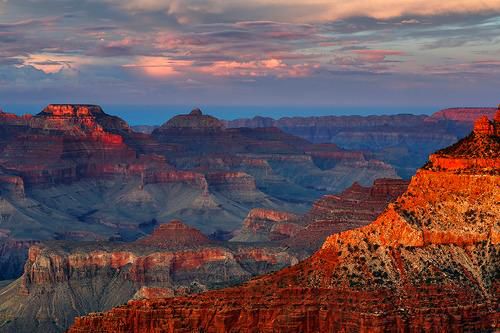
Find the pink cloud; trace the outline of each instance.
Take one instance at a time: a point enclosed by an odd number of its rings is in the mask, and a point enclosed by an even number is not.
[[[303,77],[311,74],[312,70],[318,67],[320,65],[298,64],[290,65],[285,63],[279,59],[271,58],[262,60],[244,62],[230,61],[219,61],[215,62],[210,65],[201,67],[200,72],[209,74],[215,76],[227,76],[250,77],[256,77],[273,76],[281,78],[288,77]]]
[[[173,76],[180,75],[182,71],[192,65],[192,61],[177,60],[173,60],[166,57],[157,57],[145,56],[143,57],[138,57],[134,63],[130,64],[123,65],[124,68],[136,69],[140,71],[148,76],[156,78],[160,78],[169,77]]]
[[[500,2],[496,0],[428,0],[424,3],[420,0],[348,0],[254,0],[250,1],[238,0],[229,1],[213,0],[130,0],[126,1],[120,0],[103,0],[132,12],[138,12],[143,11],[147,12],[162,11],[176,18],[179,24],[188,24],[199,21],[203,21],[204,16],[214,15],[225,15],[234,21],[241,21],[251,12],[260,14],[255,19],[264,20],[283,20],[284,17],[293,22],[308,22],[329,21],[353,17],[366,16],[378,19],[386,19],[408,15],[427,16],[454,14],[487,13],[500,13]]]
[[[367,49],[365,50],[357,50],[351,51],[355,54],[356,54],[359,59],[366,62],[370,62],[377,63],[385,61],[387,56],[404,56],[407,54],[406,53],[402,51],[392,50],[373,50]]]

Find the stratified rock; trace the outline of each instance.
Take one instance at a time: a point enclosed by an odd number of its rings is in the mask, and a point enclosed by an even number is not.
[[[265,242],[279,240],[290,237],[297,233],[302,227],[295,223],[299,216],[290,213],[260,208],[256,208],[251,210],[243,222],[242,228],[238,231],[236,236],[231,239],[231,241],[238,242]]]
[[[397,198],[404,193],[408,186],[409,182],[404,180],[396,179],[377,179],[371,187],[364,187],[356,183],[338,195],[327,195],[318,200],[314,203],[312,209],[303,217],[302,224],[306,227],[285,242],[293,247],[301,247],[309,249],[313,251],[317,250],[325,240],[328,235],[362,227],[367,225],[374,221],[377,216],[382,213],[389,203]]]
[[[118,117],[112,116],[105,113],[100,106],[94,105],[62,104],[51,104],[44,109],[30,120],[30,126],[37,128],[41,128],[51,130],[74,131],[79,130],[92,134],[92,131],[97,136],[106,131],[120,131],[129,132],[130,129],[126,122]]]
[[[200,109],[193,109],[189,114],[185,115],[178,115],[174,117],[168,121],[155,131],[155,133],[160,133],[164,130],[210,130],[215,131],[223,129],[225,125],[221,121],[214,117],[208,115],[204,115]]]
[[[484,115],[485,116],[491,119],[494,115],[497,110],[496,108],[488,107],[465,107],[463,108],[450,108],[438,111],[431,116],[431,120],[443,120],[460,122],[464,122],[472,124],[480,117]]]
[[[480,117],[475,123],[473,132],[468,136],[457,143],[449,147],[439,151],[431,155],[426,168],[436,170],[443,170],[467,172],[475,172],[478,170],[485,172],[489,171],[496,173],[500,167],[500,160],[498,154],[500,150],[500,141],[498,133],[500,133],[500,123],[495,121],[490,121],[485,117]]]
[[[386,208],[389,203],[404,193],[408,186],[409,182],[401,179],[377,179],[371,187],[364,187],[356,183],[338,195],[326,195],[315,201],[311,209],[305,214],[301,216],[279,211],[263,209],[252,209],[244,221],[242,227],[231,240],[237,242],[258,242],[281,241],[288,246],[298,250],[302,250],[310,254],[319,249],[321,245],[330,234],[362,227],[374,221],[377,216]]]
[[[178,220],[174,220],[165,224],[161,224],[152,234],[141,239],[135,242],[138,244],[153,246],[160,248],[196,247],[210,243],[210,239],[206,236],[196,229],[188,226]]]
[[[468,134],[472,129],[474,121],[481,115],[485,115],[492,119],[497,108],[452,108],[439,111],[430,116],[402,114],[396,115],[362,116],[332,116],[310,117],[286,117],[275,120],[271,118],[257,117],[250,119],[240,119],[226,122],[227,128],[238,127],[276,127],[286,132],[300,137],[314,143],[334,143],[342,148],[357,151],[361,150],[372,153],[371,157],[385,162],[395,167],[400,177],[405,178],[411,177],[420,166],[425,163],[430,153],[450,145]],[[316,154],[316,158],[321,161],[323,154]]]
[[[29,240],[19,240],[1,236],[7,236],[8,236],[8,230],[0,230],[0,280],[9,280],[17,278],[22,274],[23,267],[27,256],[29,247],[37,243],[37,241]],[[6,234],[2,235],[2,232],[6,232]]]
[[[31,246],[22,277],[0,290],[0,325],[2,332],[64,332],[73,321],[74,317],[92,312],[106,310],[132,299],[154,299],[177,296],[182,296],[241,283],[257,275],[268,273],[298,263],[298,258],[282,248],[270,245],[259,247],[210,242],[203,234],[179,221],[160,225],[151,235],[132,243],[90,242],[83,243],[55,242]]]
[[[239,202],[251,202],[253,203],[263,199],[264,195],[257,189],[255,178],[244,172],[219,172],[215,173],[210,173],[206,175],[209,190],[213,192],[218,192]]]
[[[225,128],[224,123],[216,118],[205,115],[196,110],[191,114],[176,116],[154,131],[151,136],[162,145],[168,144],[174,147],[172,151],[164,152],[171,164],[180,169],[193,170],[206,174],[209,182],[223,173],[229,174],[236,172],[244,172],[255,179],[256,187],[266,194],[287,201],[312,201],[325,191],[339,192],[355,181],[368,184],[378,177],[398,177],[393,167],[359,151],[354,152],[341,149],[333,144],[316,145],[274,127],[264,128]],[[249,201],[235,192],[234,200]],[[296,196],[300,193],[301,197]]]
[[[500,260],[500,208],[498,204],[500,187],[499,165],[495,162],[480,165],[465,163],[454,169],[429,167],[419,170],[405,193],[393,203],[370,225],[330,236],[319,251],[310,258],[292,267],[251,281],[240,287],[208,292],[197,296],[144,301],[134,301],[105,313],[93,314],[77,319],[69,332],[116,332],[118,326],[121,331],[140,332],[226,332],[233,331],[256,332],[326,332],[349,331],[363,332],[408,331],[449,332],[493,332],[498,330],[498,303]],[[466,146],[483,148],[483,135],[473,134],[445,152],[452,157],[468,158],[458,152],[469,150]],[[481,148],[473,159],[497,160],[500,156],[500,148],[490,152]],[[486,143],[498,140],[496,136],[490,136]]]

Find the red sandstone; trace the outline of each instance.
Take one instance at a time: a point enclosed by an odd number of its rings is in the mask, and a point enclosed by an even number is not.
[[[370,225],[330,236],[319,251],[310,258],[295,266],[254,280],[240,287],[214,291],[191,297],[131,302],[108,312],[78,318],[69,333],[100,332],[312,332],[345,331],[368,332],[401,332],[494,331],[498,329],[498,293],[500,286],[496,278],[498,263],[500,210],[498,206],[500,179],[497,172],[490,173],[480,168],[470,168],[459,170],[420,170],[412,180],[406,192],[393,203]],[[478,136],[473,136],[459,144],[476,146],[485,143]],[[490,153],[480,150],[483,158],[499,158],[500,149]],[[461,151],[460,147],[451,147],[448,153]]]

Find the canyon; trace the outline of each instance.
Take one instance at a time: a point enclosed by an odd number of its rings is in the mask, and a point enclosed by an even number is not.
[[[334,143],[343,149],[363,151],[366,155],[383,161],[395,167],[399,176],[406,179],[412,176],[418,168],[426,162],[428,155],[437,150],[450,145],[468,134],[472,128],[474,121],[482,115],[492,119],[497,109],[490,107],[469,107],[467,108],[451,108],[438,111],[430,116],[405,114],[391,115],[354,116],[285,117],[276,120],[268,117],[255,117],[251,119],[238,119],[226,122],[228,127],[248,127],[252,128],[267,127],[277,127],[285,132],[302,138],[314,143]]]
[[[253,277],[294,265],[311,255],[332,232],[344,231],[368,224],[394,199],[406,189],[408,181],[394,179],[376,179],[372,187],[362,187],[357,183],[337,196],[329,195],[319,199],[307,213],[302,215],[261,208],[251,209],[240,230],[229,242],[215,241],[194,228],[176,220],[158,225],[152,233],[133,242],[99,241],[90,242],[46,241],[40,244],[30,244],[29,254],[21,277],[0,291],[0,328],[6,332],[28,331],[33,332],[61,332],[68,328],[76,316],[109,309],[133,299],[152,299],[192,294],[242,283]]]
[[[409,182],[401,179],[376,179],[371,187],[365,187],[355,183],[338,195],[326,195],[315,201],[309,211],[301,215],[280,211],[259,208],[251,210],[240,229],[234,232],[236,234],[230,241],[255,243],[272,241],[280,243],[298,252],[303,251],[309,255],[318,249],[328,236],[332,234],[362,227],[374,221],[377,216],[386,208],[389,203],[397,198],[406,191]]]
[[[180,219],[206,234],[231,232],[239,228],[246,215],[252,208],[281,209],[300,214],[306,211],[314,201],[322,194],[339,192],[356,181],[368,186],[377,178],[398,176],[392,166],[358,152],[343,150],[332,144],[316,145],[275,128],[226,128],[225,123],[196,109],[190,113],[174,117],[150,134],[134,132],[126,122],[119,118],[105,113],[99,106],[79,104],[54,104],[46,107],[39,114],[19,116],[0,111],[0,247],[2,254],[0,261],[1,278],[9,280],[20,276],[29,246],[42,241],[58,240],[75,241],[98,241],[113,240],[132,241],[151,232],[159,222]],[[316,156],[317,152],[325,155],[320,162]]]
[[[437,301],[436,313],[448,307],[459,328],[477,319],[471,327],[489,330],[495,315],[490,294],[494,294],[497,259],[498,226],[489,220],[497,218],[498,174],[498,142],[500,114],[481,109],[450,109],[421,119],[441,142],[431,143],[441,149],[450,132],[455,139],[471,127],[474,132],[454,145],[433,153],[411,182],[398,178],[399,164],[381,160],[376,139],[370,148],[348,149],[341,144],[297,136],[273,123],[242,128],[195,110],[172,118],[148,133],[135,132],[124,120],[107,114],[95,105],[49,105],[37,115],[18,116],[0,111],[0,280],[16,280],[0,286],[0,331],[63,332],[80,316],[71,331],[210,331],[317,331],[350,328],[363,331],[384,330],[396,321],[396,327],[450,328],[450,320],[424,312],[423,307]],[[420,116],[388,116],[392,124],[378,118],[362,117],[360,127],[343,118],[345,129],[380,131],[421,121]],[[451,296],[461,300],[469,298],[480,305],[477,309],[469,300],[468,312],[448,301]],[[462,247],[471,259],[465,259],[458,248],[450,255],[450,245]],[[457,286],[465,280],[471,281],[461,294]],[[465,212],[452,206],[453,202],[470,208]],[[448,265],[433,264],[435,254]],[[419,158],[414,151],[399,160]],[[414,322],[408,320],[409,313],[419,313]],[[383,299],[381,313],[377,312],[379,297]],[[412,298],[422,298],[422,304],[413,304]],[[460,186],[473,191],[461,194]],[[446,221],[451,215],[458,223]],[[478,202],[468,202],[472,194]],[[421,276],[412,271],[417,265]],[[458,221],[463,218],[474,227]],[[421,273],[432,266],[431,273]]]
[[[104,313],[94,313],[77,318],[69,333],[100,332],[226,332],[232,331],[255,332],[310,332],[343,331],[372,332],[428,331],[493,332],[498,330],[498,317],[500,217],[500,109],[491,121],[483,117],[476,122],[473,132],[455,144],[436,152],[429,157],[428,163],[417,171],[405,192],[379,215],[374,222],[363,227],[333,234],[327,238],[320,250],[306,260],[278,272],[258,277],[240,286],[188,296],[131,301]]]
[[[199,231],[177,220],[158,226],[152,234],[130,243],[102,241],[73,243],[65,241],[51,242],[31,246],[22,277],[0,290],[0,331],[5,332],[64,332],[77,316],[91,312],[107,310],[135,298],[142,299],[186,295],[237,284],[256,276],[296,264],[301,259],[283,247],[271,244],[255,246],[212,241]]]

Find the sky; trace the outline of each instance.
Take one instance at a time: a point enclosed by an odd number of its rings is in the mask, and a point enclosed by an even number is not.
[[[459,106],[493,106],[500,103],[500,0],[307,0],[0,0],[0,106],[7,110],[25,105],[37,108],[49,103],[89,103],[110,106],[186,107],[199,106],[214,109],[218,106],[243,110],[273,108],[300,110],[306,113],[315,110],[367,110],[420,109],[426,112],[432,108]]]

